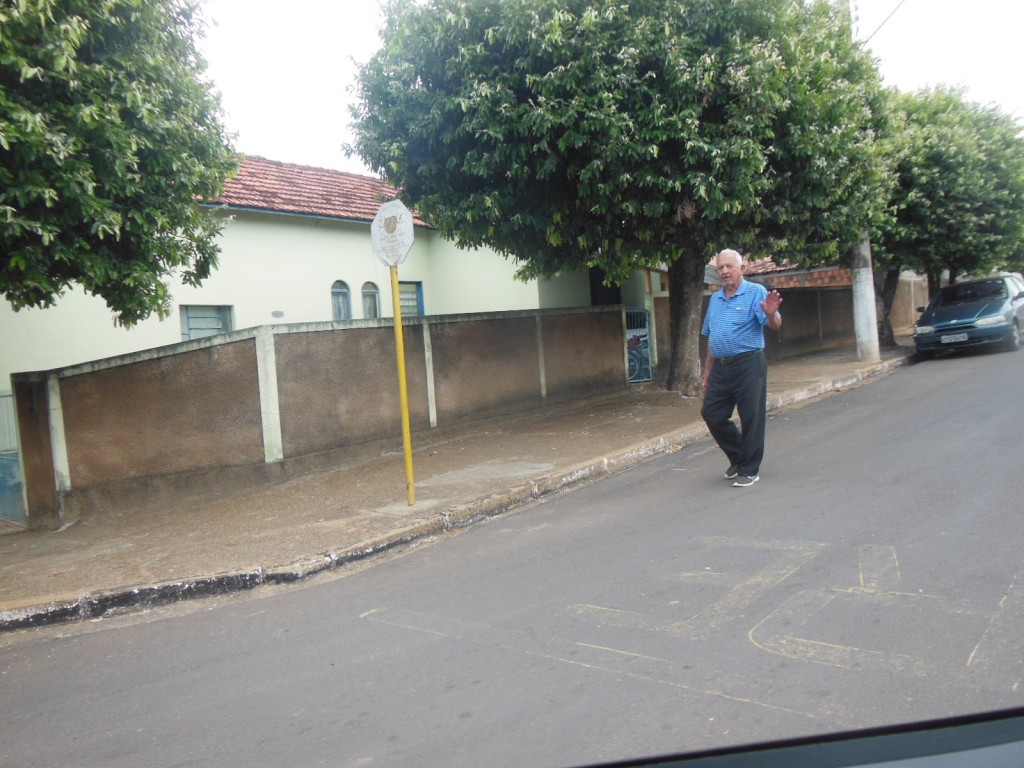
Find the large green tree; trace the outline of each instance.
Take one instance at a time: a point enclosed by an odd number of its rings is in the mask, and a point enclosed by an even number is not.
[[[0,0],[0,290],[14,308],[49,306],[75,284],[104,299],[121,323],[129,326],[155,311],[164,317],[170,308],[166,278],[172,275],[194,285],[208,275],[216,260],[215,238],[222,222],[199,209],[197,200],[216,198],[235,163],[229,140],[222,125],[219,99],[202,76],[205,66],[194,44],[203,27],[195,0]]]
[[[892,341],[892,327],[885,323],[900,270],[911,269],[927,276],[933,293],[944,271],[954,280],[957,275],[986,272],[1000,268],[1021,269],[1024,250],[1024,140],[1020,123],[993,106],[982,106],[967,100],[960,89],[940,87],[912,93],[893,93],[891,130],[885,133],[885,142],[895,159],[897,183],[892,190],[888,214],[874,231],[872,240],[886,304],[881,331],[882,342]]]
[[[841,253],[867,224],[884,174],[875,152],[871,119],[879,81],[873,61],[851,41],[847,11],[823,0],[502,0],[393,0],[386,8],[381,49],[360,71],[352,151],[383,175],[447,237],[466,247],[485,244],[518,261],[522,278],[599,267],[615,281],[638,267],[668,263],[673,341],[668,387],[696,395],[700,389],[699,330],[704,265],[723,247],[743,247],[751,254],[821,259]]]

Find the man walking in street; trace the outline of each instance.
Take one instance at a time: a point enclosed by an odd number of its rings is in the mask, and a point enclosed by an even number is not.
[[[705,394],[701,414],[712,436],[730,461],[724,477],[733,480],[733,487],[749,487],[758,481],[764,450],[767,396],[767,364],[764,352],[764,326],[778,331],[783,321],[779,310],[782,301],[780,293],[743,279],[743,257],[735,250],[727,249],[720,252],[715,259],[716,269],[722,284],[721,289],[712,295],[702,328],[702,335],[708,336],[707,355],[702,381]],[[734,410],[738,410],[741,429],[731,419]]]

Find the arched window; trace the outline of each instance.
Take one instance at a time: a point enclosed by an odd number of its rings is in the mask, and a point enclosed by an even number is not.
[[[374,319],[380,317],[379,300],[379,290],[376,284],[371,282],[365,282],[362,287],[363,317],[367,319]]]
[[[344,281],[338,280],[333,283],[331,291],[333,319],[335,322],[349,320],[352,318],[350,291],[348,285]]]

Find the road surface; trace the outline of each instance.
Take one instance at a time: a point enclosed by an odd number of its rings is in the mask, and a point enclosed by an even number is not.
[[[1021,476],[1024,353],[963,355],[911,366],[883,379],[772,417],[761,481],[750,489],[733,489],[721,476],[727,462],[707,441],[587,487],[376,561],[372,566],[300,587],[171,607],[131,617],[20,633],[0,638],[0,765],[20,768],[178,766],[572,766],[904,722],[1024,704]]]

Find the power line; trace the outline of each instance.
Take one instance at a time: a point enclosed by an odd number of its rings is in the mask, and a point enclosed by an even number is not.
[[[865,44],[869,42],[904,4],[907,0],[900,0],[894,8],[867,38],[863,41]]]

